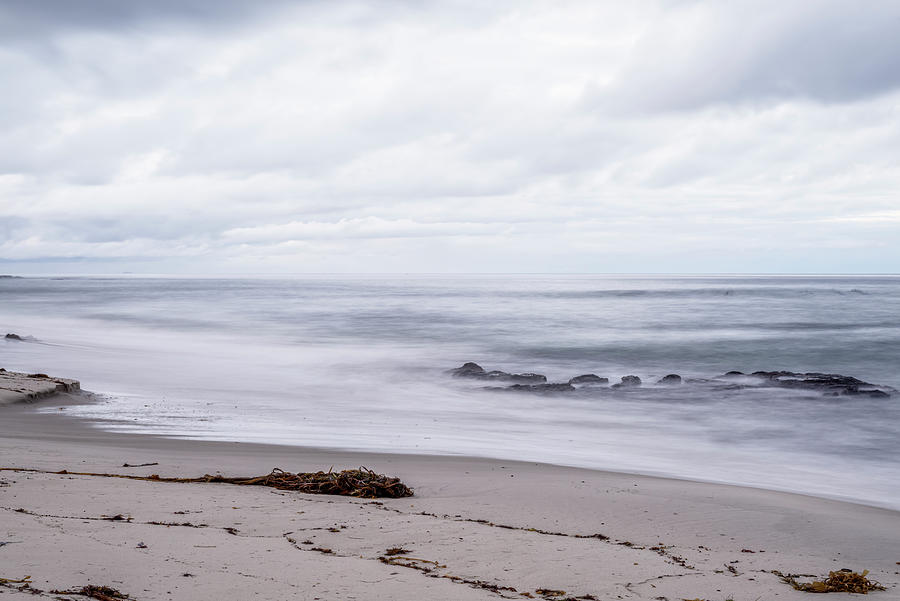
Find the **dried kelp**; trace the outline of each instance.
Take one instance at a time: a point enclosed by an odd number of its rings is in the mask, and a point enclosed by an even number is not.
[[[117,601],[130,599],[130,597],[113,588],[105,586],[86,585],[80,589],[65,591],[57,590],[51,591],[52,594],[65,595],[76,595],[83,596],[100,601]]]
[[[40,473],[118,478],[145,481],[183,483],[226,483],[238,485],[252,485],[273,487],[277,489],[314,494],[327,494],[349,496],[364,498],[399,498],[412,496],[414,492],[397,478],[385,476],[363,467],[351,470],[301,473],[292,473],[276,468],[264,476],[246,478],[207,474],[198,478],[168,478],[157,475],[143,476],[124,474],[73,472],[63,470],[56,472],[30,469],[10,468],[0,468],[0,470]]]
[[[20,579],[0,578],[0,589],[7,589],[18,592],[27,593],[34,595],[41,595],[44,591],[41,590],[32,586],[31,576],[25,576]],[[0,590],[0,594],[2,594],[3,590]]]
[[[209,482],[226,482],[234,484],[270,486],[278,489],[317,494],[329,494],[368,498],[377,498],[381,497],[396,498],[412,496],[413,492],[398,479],[379,474],[364,467],[358,469],[336,472],[292,473],[283,471],[277,468],[265,476],[247,479],[235,478],[227,478],[220,476],[206,476],[201,480]]]
[[[848,569],[841,570],[829,572],[829,576],[825,580],[802,583],[796,580],[797,575],[775,573],[786,583],[790,585],[796,590],[813,593],[845,592],[849,593],[866,594],[870,591],[886,590],[877,582],[867,579],[868,569],[859,574]]]
[[[403,555],[389,557],[380,555],[377,559],[383,563],[390,565],[395,565],[415,569],[425,573],[429,573],[435,569],[448,567],[436,561],[411,557]],[[419,564],[429,564],[429,567],[425,567]]]
[[[514,593],[518,592],[514,587],[495,584],[475,579],[468,579],[448,574],[440,576],[458,584],[465,584],[476,589],[486,590],[504,597],[503,592],[510,592]]]

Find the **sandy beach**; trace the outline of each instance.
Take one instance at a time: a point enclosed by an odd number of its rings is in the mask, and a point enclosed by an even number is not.
[[[204,0],[0,0],[0,600],[96,601],[818,601],[900,601],[900,2],[651,0],[348,2]]]
[[[888,588],[873,598],[896,599],[900,556],[900,514],[885,509],[763,490],[526,463],[471,458],[353,453],[281,446],[183,440],[107,432],[65,415],[68,404],[88,401],[85,396],[62,393],[44,400],[0,406],[0,453],[2,468],[192,477],[220,472],[229,476],[262,475],[277,467],[293,472],[364,467],[399,477],[416,491],[411,498],[371,500],[307,494],[225,484],[182,484],[4,470],[0,476],[0,579],[20,580],[30,575],[30,590],[9,582],[0,587],[5,598],[57,597],[48,591],[76,589],[88,584],[110,586],[137,599],[493,599],[497,598],[707,600],[805,599],[808,594],[788,587],[771,571],[822,576],[841,568],[864,570]],[[155,464],[127,469],[124,464]],[[387,557],[388,548],[404,551]]]

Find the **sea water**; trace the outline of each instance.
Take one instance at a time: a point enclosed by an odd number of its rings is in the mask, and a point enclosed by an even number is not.
[[[77,378],[99,401],[66,409],[102,428],[191,438],[272,443],[366,451],[463,455],[515,459],[764,487],[900,508],[900,394],[886,399],[778,389],[729,389],[688,383],[673,388],[653,385],[665,373],[702,380],[730,371],[782,370],[838,373],[900,389],[900,276],[743,276],[701,277],[492,275],[452,276],[322,276],[282,277],[123,277],[0,278],[0,331],[35,337],[31,341],[0,340],[0,367]],[[453,378],[445,372],[467,361],[510,372],[538,372],[557,382],[588,372],[616,381],[631,373],[645,380],[641,389],[551,394],[486,390],[487,383]]]

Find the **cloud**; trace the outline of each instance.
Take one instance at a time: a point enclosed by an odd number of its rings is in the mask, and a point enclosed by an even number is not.
[[[468,223],[423,223],[408,219],[388,220],[370,216],[364,218],[342,219],[336,222],[293,222],[227,230],[220,235],[227,241],[245,243],[316,239],[437,237],[435,236],[465,236],[495,234],[503,229],[496,224]]]
[[[893,3],[821,3],[596,2],[478,4],[452,0],[409,3],[209,2],[151,3],[65,3],[6,2],[0,5],[0,29],[19,32],[0,39],[0,131],[0,261],[108,260],[115,270],[131,259],[175,270],[302,270],[685,271],[742,269],[783,271],[786,256],[798,272],[835,260],[832,249],[852,246],[854,266],[889,265],[900,253],[878,216],[893,215],[900,176],[894,156],[900,144],[899,13]]]
[[[65,0],[44,0],[37,2],[26,0],[5,0],[0,6],[0,35],[6,39],[15,38],[27,38],[75,30],[90,30],[118,32],[183,23],[204,27],[240,23],[260,13],[271,13],[291,3],[287,0],[259,0],[255,2],[245,2],[238,0],[156,0],[152,2],[134,2],[114,0],[80,0],[76,2]]]
[[[854,101],[900,88],[900,4],[883,0],[859,5],[838,0],[788,3],[766,0],[728,3],[688,2],[670,4],[639,31],[632,53],[609,83],[593,87],[593,101],[598,106],[626,110],[691,110],[713,104],[764,103],[793,98],[809,99],[828,103]]]
[[[900,223],[900,210],[890,210],[878,212],[841,215],[822,219],[822,223],[860,223],[878,225],[883,225],[887,227],[896,227],[896,223]]]

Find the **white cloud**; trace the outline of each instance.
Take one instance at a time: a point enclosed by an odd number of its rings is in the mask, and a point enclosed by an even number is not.
[[[429,223],[417,222],[409,219],[387,220],[371,216],[363,218],[342,219],[336,222],[294,222],[228,230],[222,233],[222,238],[230,242],[247,243],[270,242],[316,239],[389,238],[460,236],[495,234],[499,233],[504,229],[496,224],[468,223]]]
[[[884,225],[890,227],[896,227],[896,223],[900,223],[900,210],[893,210],[891,211],[885,211],[868,213],[852,214],[843,215],[820,219],[825,223],[860,223],[878,225]]]
[[[895,156],[900,143],[900,27],[894,3],[872,3],[865,12],[847,3],[584,2],[479,4],[447,1],[416,4],[288,3],[250,13],[236,2],[214,18],[199,0],[191,12],[164,1],[157,10],[74,13],[8,6],[6,19],[21,20],[20,34],[0,43],[0,76],[8,93],[0,97],[0,259],[52,263],[55,257],[126,261],[165,258],[166,269],[367,270],[641,270],[827,270],[831,249],[851,247],[854,270],[884,271],[900,257],[900,244],[884,230],[895,221],[900,172]]]

